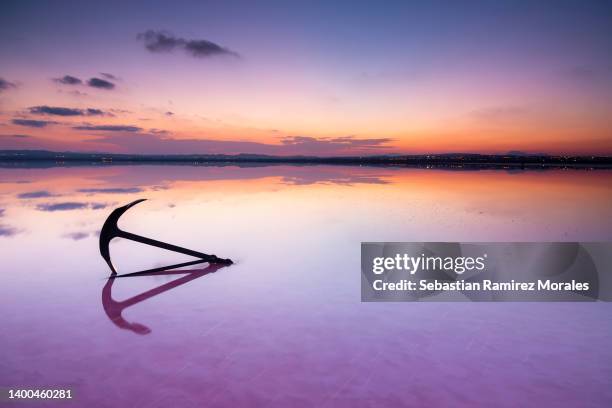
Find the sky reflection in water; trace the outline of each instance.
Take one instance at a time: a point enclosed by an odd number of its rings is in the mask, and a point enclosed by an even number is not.
[[[612,398],[609,386],[612,332],[609,304],[360,304],[359,251],[361,241],[608,241],[612,239],[612,172],[567,171],[521,172],[487,171],[458,171],[324,166],[201,167],[181,166],[115,166],[37,169],[0,169],[0,247],[4,282],[0,287],[3,320],[1,385],[72,385],[83,406],[104,405],[105,395],[114,394],[114,404],[138,406],[263,404],[273,406],[469,405],[610,405]],[[194,266],[191,275],[173,273],[105,280],[109,272],[97,249],[98,231],[111,209],[139,198],[149,199],[122,216],[121,226],[128,231],[236,260],[237,264],[219,269]],[[179,255],[121,240],[113,244],[113,259],[123,273],[188,260]]]

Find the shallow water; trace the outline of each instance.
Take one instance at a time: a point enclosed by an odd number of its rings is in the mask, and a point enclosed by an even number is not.
[[[612,172],[567,170],[515,172],[316,166],[205,167],[201,166],[104,166],[37,169],[0,169],[0,246],[3,280],[0,290],[2,317],[0,386],[74,387],[77,406],[274,406],[508,406],[542,405],[563,406],[611,406],[612,308],[609,303],[360,303],[360,241],[612,241]],[[123,229],[235,260],[237,264],[219,269],[198,267],[201,273],[174,274],[105,280],[110,271],[98,253],[98,231],[111,209],[140,198],[149,198],[125,214],[120,223]],[[181,261],[186,258],[119,239],[112,247],[112,256],[122,273]]]

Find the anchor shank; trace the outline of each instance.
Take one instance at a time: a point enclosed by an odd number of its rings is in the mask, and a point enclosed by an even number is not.
[[[231,260],[219,258],[215,255],[211,255],[192,250],[156,240],[121,230],[119,230],[117,235],[124,238],[145,244],[176,252],[200,258],[209,262],[215,263],[232,264]]]

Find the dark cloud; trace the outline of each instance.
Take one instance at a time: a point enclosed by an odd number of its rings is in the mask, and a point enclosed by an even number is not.
[[[106,115],[106,112],[99,109],[92,108],[82,109],[62,107],[48,106],[44,105],[42,106],[35,106],[29,108],[30,113],[35,114],[53,115],[60,116],[99,116]]]
[[[70,210],[83,209],[88,207],[88,203],[72,202],[63,202],[61,203],[46,203],[37,205],[37,209],[41,211],[55,212],[56,211],[66,211]]]
[[[210,41],[202,39],[198,40],[188,40],[180,37],[176,37],[171,33],[163,31],[148,30],[145,32],[138,34],[137,38],[144,41],[145,48],[151,52],[159,53],[160,52],[170,52],[176,49],[182,49],[190,55],[194,57],[202,58],[220,55],[240,56],[237,53]]]
[[[115,194],[136,193],[144,191],[140,188],[134,187],[132,188],[88,188],[76,190],[79,192],[84,193],[106,193]]]
[[[76,126],[72,129],[80,130],[97,131],[120,132],[139,132],[143,130],[142,128],[136,126],[126,125],[84,125],[80,126]]]
[[[100,75],[107,79],[112,80],[118,80],[119,78],[112,74],[108,73],[101,72]]]
[[[81,240],[88,237],[89,235],[89,233],[83,232],[75,232],[73,233],[69,233],[64,235],[64,238],[68,238],[76,241]]]
[[[29,108],[30,113],[37,114],[41,114],[63,116],[79,116],[83,115],[83,111],[80,109],[76,109],[63,107],[41,106],[35,106]]]
[[[78,85],[82,84],[82,80],[76,77],[69,75],[65,75],[64,77],[58,78],[54,78],[53,80],[54,82],[66,85]]]
[[[58,122],[50,121],[39,120],[23,119],[14,119],[13,118],[12,123],[17,125],[36,128],[43,128],[51,124],[55,124]]]
[[[237,56],[236,53],[207,40],[189,40],[185,45],[185,50],[193,56],[201,58],[206,57],[217,55],[222,55],[224,54]]]
[[[17,86],[15,83],[8,81],[0,77],[0,92],[10,89],[18,87]]]
[[[17,196],[20,199],[42,198],[46,197],[50,197],[55,196],[51,193],[43,190],[44,191],[35,191],[22,193]]]
[[[173,113],[174,112],[169,111],[165,112],[165,115],[168,116],[172,116],[175,114]]]
[[[94,77],[88,80],[87,83],[88,86],[96,88],[110,90],[115,88],[115,84],[106,80]]]
[[[1,209],[0,207],[0,217],[3,217],[5,212],[5,209]]]
[[[147,30],[146,32],[138,34],[137,39],[144,40],[145,48],[152,52],[168,52],[173,50],[178,47],[182,47],[185,43],[184,39],[174,37],[171,33],[161,31]]]
[[[349,136],[334,138],[317,138],[302,136],[289,137],[282,139],[280,144],[269,144],[256,142],[201,139],[174,139],[162,134],[135,132],[130,136],[108,134],[91,142],[115,145],[122,151],[133,153],[168,154],[236,154],[243,153],[277,155],[293,155],[340,156],[370,154],[380,154],[390,152],[391,148],[388,144],[394,140],[389,138],[378,138],[360,139]]]
[[[89,116],[100,116],[109,115],[109,114],[99,109],[91,108],[87,108],[85,111],[86,115]]]
[[[0,224],[0,236],[9,237],[16,235],[18,232],[15,228]]]

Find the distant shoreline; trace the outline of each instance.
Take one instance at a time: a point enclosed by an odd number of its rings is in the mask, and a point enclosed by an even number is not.
[[[547,169],[562,168],[585,169],[612,169],[612,156],[564,156],[542,155],[494,155],[459,153],[443,154],[333,157],[299,156],[273,156],[242,154],[234,155],[208,155],[204,154],[184,155],[148,155],[93,153],[58,152],[37,150],[0,150],[0,168],[36,168],[66,166],[133,165],[174,165],[219,166],[229,165],[247,167],[273,165],[329,165],[431,168],[464,169]]]

